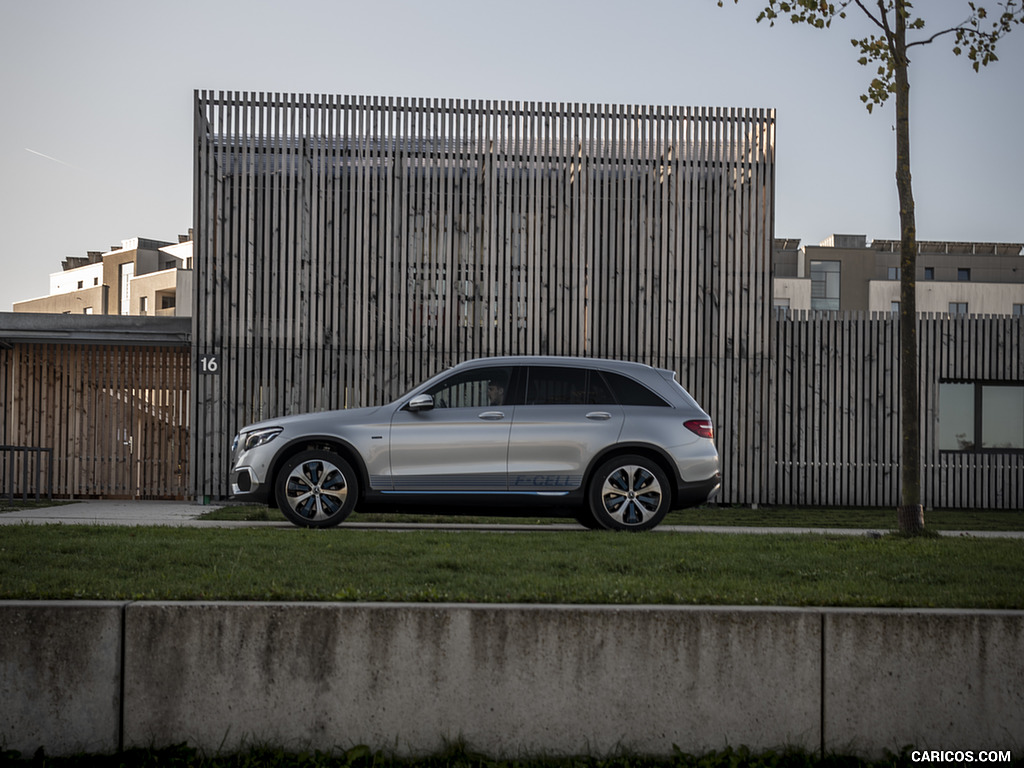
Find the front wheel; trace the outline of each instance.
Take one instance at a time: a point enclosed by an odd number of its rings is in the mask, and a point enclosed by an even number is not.
[[[603,463],[593,475],[588,490],[588,505],[595,520],[604,528],[613,530],[644,531],[655,527],[667,514],[671,500],[671,491],[667,477],[658,464],[648,458],[638,455],[624,455],[615,457]]]
[[[338,525],[353,511],[358,495],[358,481],[355,471],[345,460],[331,451],[317,450],[306,450],[287,460],[278,475],[275,489],[278,506],[290,521],[301,527],[324,528]]]

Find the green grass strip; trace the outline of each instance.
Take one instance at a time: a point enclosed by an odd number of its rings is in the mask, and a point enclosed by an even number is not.
[[[1024,549],[1018,539],[918,538],[810,535],[756,535],[699,533],[619,534],[604,532],[538,530],[516,533],[423,530],[406,532],[338,528],[322,531],[289,528],[203,529],[199,528],[16,525],[0,527],[0,599],[396,601],[439,602],[622,604],[691,604],[985,608],[1024,608]]]

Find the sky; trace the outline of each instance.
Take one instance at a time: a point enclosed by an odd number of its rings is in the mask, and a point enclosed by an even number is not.
[[[484,99],[638,105],[772,108],[776,111],[776,235],[815,245],[833,233],[866,235],[870,239],[899,239],[899,220],[895,181],[894,105],[868,113],[860,99],[871,77],[849,40],[871,32],[859,11],[822,32],[803,25],[755,23],[763,0],[728,0],[720,9],[715,0],[422,0],[173,0],[4,0],[0,9],[0,233],[0,311],[9,311],[13,302],[45,295],[64,258],[105,250],[135,236],[175,242],[192,225],[193,91],[202,89],[379,96]],[[919,239],[1024,243],[1024,28],[1019,28],[998,47],[999,61],[977,73],[943,41],[914,49],[911,62],[912,162]],[[928,34],[964,19],[967,0],[929,0],[916,6],[928,15]]]

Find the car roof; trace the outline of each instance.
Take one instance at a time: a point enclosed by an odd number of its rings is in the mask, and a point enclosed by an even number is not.
[[[643,372],[650,373],[655,371],[664,376],[668,375],[674,377],[676,372],[665,369],[655,368],[646,364],[636,362],[597,358],[562,356],[499,356],[468,360],[453,366],[452,370],[472,368],[495,365],[528,365],[581,366],[599,368],[606,370],[638,373]]]

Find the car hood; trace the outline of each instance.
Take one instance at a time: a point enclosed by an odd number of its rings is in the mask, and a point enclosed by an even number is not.
[[[324,425],[369,424],[383,417],[386,421],[390,420],[386,413],[387,406],[367,407],[317,412],[287,416],[263,421],[246,426],[241,432],[250,432],[258,429],[276,427],[283,427],[286,431],[290,431],[294,428],[304,429],[313,425]]]

